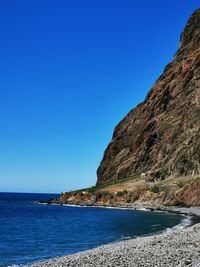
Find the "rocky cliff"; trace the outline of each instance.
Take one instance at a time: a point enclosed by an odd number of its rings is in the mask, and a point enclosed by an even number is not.
[[[182,34],[178,50],[174,57],[173,61],[167,65],[164,71],[148,94],[145,101],[129,112],[127,116],[115,127],[114,133],[112,139],[105,152],[97,173],[98,178],[97,185],[119,180],[136,175],[152,175],[159,179],[163,179],[169,177],[195,175],[199,174],[200,170],[200,8],[190,16],[190,18]]]

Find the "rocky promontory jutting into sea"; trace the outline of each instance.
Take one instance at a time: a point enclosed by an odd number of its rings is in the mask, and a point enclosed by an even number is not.
[[[174,57],[173,61],[166,66],[163,73],[158,79],[144,101],[131,111],[115,128],[111,142],[106,149],[102,160],[97,172],[98,177],[96,186],[89,188],[67,193],[62,193],[59,199],[49,201],[49,203],[92,205],[99,205],[140,204],[152,204],[173,205],[196,206],[200,205],[200,93],[200,9],[198,9],[191,16],[181,36],[178,50]]]

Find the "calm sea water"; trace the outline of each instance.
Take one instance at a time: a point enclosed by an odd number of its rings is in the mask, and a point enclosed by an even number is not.
[[[64,206],[54,206],[33,204],[35,200],[49,199],[58,195],[38,194],[0,193],[0,266],[8,266],[14,264],[23,264],[34,261],[46,259],[55,256],[59,256],[69,254],[96,247],[100,245],[129,238],[148,234],[165,230],[179,224],[183,218],[182,216],[159,212],[136,211],[115,209],[97,208],[84,208]]]

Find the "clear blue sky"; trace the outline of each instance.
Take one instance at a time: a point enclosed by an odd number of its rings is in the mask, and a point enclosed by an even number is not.
[[[179,36],[189,17],[194,10],[200,7],[199,1],[181,0],[86,0],[0,0],[0,7],[0,183],[0,191],[25,192],[59,192],[94,185],[96,181],[96,171],[106,147],[111,138],[114,126],[126,115],[128,111],[144,99],[147,93],[163,70],[164,66],[171,60],[178,46]]]

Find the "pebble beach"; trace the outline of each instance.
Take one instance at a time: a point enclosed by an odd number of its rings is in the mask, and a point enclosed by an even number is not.
[[[147,266],[156,267],[180,267],[187,266],[200,267],[200,222],[187,227],[177,227],[177,229],[173,229],[160,234],[132,239],[98,247],[94,249],[66,256],[59,257],[44,261],[26,265],[28,267],[47,267],[45,266],[54,267],[60,266],[81,267],[113,267],[117,266],[126,267],[130,266],[137,267]],[[184,214],[200,216],[200,208],[168,208],[168,211],[175,212],[179,212]]]

